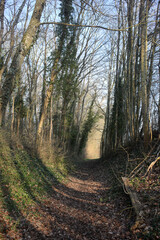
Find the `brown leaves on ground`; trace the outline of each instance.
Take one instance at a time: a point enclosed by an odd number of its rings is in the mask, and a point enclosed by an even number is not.
[[[123,206],[124,209],[118,208],[116,202],[109,197],[107,202],[103,201],[109,193],[110,186],[107,177],[106,171],[103,166],[99,167],[100,166],[91,162],[85,165],[83,164],[74,174],[69,176],[68,180],[62,184],[54,185],[52,197],[46,199],[37,205],[34,209],[30,209],[30,213],[28,216],[21,212],[21,220],[19,221],[18,230],[13,228],[6,231],[0,239],[14,239],[21,240],[19,239],[43,240],[47,239],[60,240],[91,240],[132,239],[136,239],[130,231],[128,225],[130,220],[126,218],[123,211],[126,208],[124,199],[117,199],[120,203],[118,206]],[[32,212],[38,212],[38,214],[32,214]]]

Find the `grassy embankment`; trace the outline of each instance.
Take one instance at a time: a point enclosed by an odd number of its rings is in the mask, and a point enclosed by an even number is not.
[[[39,214],[36,210],[36,205],[40,204],[43,199],[53,194],[52,185],[62,181],[67,175],[68,164],[64,157],[53,153],[53,148],[46,147],[46,149],[42,149],[41,153],[39,158],[28,150],[30,149],[26,150],[19,140],[14,136],[11,137],[9,133],[1,130],[0,133],[0,240],[8,230],[14,229],[12,230],[15,231],[22,219],[26,219],[32,216],[36,216]]]

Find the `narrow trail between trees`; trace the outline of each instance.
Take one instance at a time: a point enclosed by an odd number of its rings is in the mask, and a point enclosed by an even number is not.
[[[113,200],[107,193],[110,189],[109,179],[107,179],[106,169],[95,161],[90,161],[87,163],[79,164],[76,171],[71,175],[65,183],[56,185],[53,186],[53,192],[52,197],[44,200],[38,207],[41,218],[36,218],[36,217],[26,220],[28,221],[22,224],[21,233],[22,239],[26,239],[39,240],[44,239],[63,240],[95,240],[120,239],[118,240],[127,239],[134,239],[134,237],[129,230],[129,220],[125,215],[125,201],[122,199]],[[107,199],[106,202],[102,200]]]

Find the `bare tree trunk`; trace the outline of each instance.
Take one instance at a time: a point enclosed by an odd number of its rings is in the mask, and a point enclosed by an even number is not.
[[[160,51],[159,53],[159,97],[158,110],[158,122],[159,136],[159,140],[160,138]],[[160,28],[160,18],[159,20],[159,30]],[[160,38],[160,31],[159,33],[159,40]]]
[[[142,21],[141,26],[141,79],[142,97],[142,106],[143,124],[144,142],[146,148],[147,148],[149,141],[149,122],[148,111],[147,92],[147,24],[148,6],[148,0],[146,2],[146,6],[145,4],[145,0],[141,0],[142,11],[141,20]]]
[[[111,86],[112,78],[111,80],[112,71],[113,57],[114,51],[113,42],[112,40],[111,47],[111,55],[109,69],[108,84],[107,89],[108,87],[107,105],[105,119],[104,131],[103,136],[104,141],[103,144],[104,145],[102,151],[102,155],[104,158],[107,154],[109,143],[109,134],[110,130],[109,132],[110,116],[110,109],[111,93]]]
[[[1,23],[0,30],[0,52],[1,54],[2,45],[3,34],[4,28],[4,14],[5,4],[6,0],[1,0],[0,5],[0,25]],[[1,55],[0,56],[1,58]]]
[[[47,27],[45,34],[45,48],[44,52],[45,50],[44,55],[44,67],[43,80],[42,95],[41,105],[40,114],[39,118],[41,118],[41,115],[44,107],[44,103],[46,91],[46,78],[47,64],[47,32],[48,28]]]
[[[46,96],[44,100],[44,104],[41,115],[40,120],[38,125],[37,134],[37,144],[39,144],[41,142],[43,125],[45,118],[45,116],[47,112],[47,108],[53,91],[53,87],[54,81],[56,77],[57,73],[58,69],[57,71],[57,66],[59,59],[58,57],[55,62],[54,66],[52,70],[50,82],[49,86],[47,90]]]
[[[86,90],[85,88],[85,93],[83,97],[81,94],[78,104],[78,117],[77,121],[78,131],[76,139],[76,149],[80,148],[79,147],[79,143],[80,137],[81,126],[83,114],[85,102],[85,100],[89,90],[89,81],[88,79],[88,84]],[[82,95],[84,91],[84,86],[82,86]]]
[[[0,73],[1,71],[1,70],[3,67],[2,50],[2,47],[4,27],[4,14],[5,4],[5,0],[1,0],[0,5],[0,22],[1,26],[0,27]],[[1,100],[2,96],[2,84],[1,75],[0,77],[0,104],[1,106],[2,98]]]
[[[0,83],[3,75],[3,74],[7,67],[8,62],[9,62],[13,52],[15,40],[14,34],[15,30],[15,26],[16,26],[19,20],[19,18],[21,14],[27,0],[24,0],[19,8],[18,13],[16,13],[15,6],[14,4],[14,13],[15,19],[11,27],[11,28],[10,32],[11,30],[10,39],[11,39],[10,43],[10,47],[8,55],[5,61],[5,63],[3,63],[0,69]]]
[[[134,86],[133,81],[133,33],[132,29],[133,23],[133,12],[134,2],[135,1],[131,0],[128,3],[128,13],[127,11],[128,19],[128,38],[127,55],[127,71],[128,91],[128,111],[129,129],[131,138],[134,138],[134,121],[133,123],[134,118],[134,114],[133,97]]]
[[[147,104],[149,108],[149,103],[150,93],[152,81],[153,70],[153,66],[155,51],[157,43],[156,44],[158,32],[158,18],[159,12],[160,0],[157,6],[157,12],[156,16],[155,27],[152,40],[150,54],[150,62],[149,71],[148,82],[147,91],[148,95]]]
[[[136,107],[135,114],[135,122],[134,120],[135,128],[135,136],[137,141],[139,137],[140,124],[141,116],[141,110],[140,106],[141,100],[142,97],[140,96],[142,95],[141,92],[140,74],[141,72],[141,54],[140,43],[141,27],[140,22],[141,24],[142,7],[140,4],[139,15],[139,19],[138,34],[136,42],[136,46],[135,61],[135,71],[134,78],[136,90],[135,103]]]
[[[53,96],[51,96],[51,100],[50,111],[50,129],[49,138],[50,144],[52,140],[53,128],[53,119],[52,121],[53,113]]]
[[[15,97],[13,96],[12,109],[12,114],[11,127],[11,131],[12,133],[14,128],[14,124],[15,114],[14,109]]]
[[[119,76],[120,78],[119,73],[119,63],[120,47],[120,33],[121,33],[119,30],[118,35],[117,51],[116,66],[116,76],[115,91],[116,92],[118,88]],[[118,101],[118,97],[116,93],[115,95],[115,100],[114,100],[116,105],[115,116],[115,131],[114,133],[115,135],[114,148],[116,148],[118,143],[118,103],[119,105]],[[120,30],[120,15],[122,11],[122,1],[120,0],[119,6],[118,19],[118,27]]]
[[[19,136],[20,128],[20,122],[21,118],[19,113],[18,112],[17,121],[17,136]]]
[[[35,4],[35,6],[29,25],[23,37],[21,42],[17,48],[14,56],[9,70],[5,79],[2,89],[2,100],[0,103],[0,126],[5,120],[5,114],[8,102],[11,95],[15,87],[15,83],[17,79],[19,79],[20,72],[21,66],[23,62],[25,57],[29,51],[36,38],[36,34],[39,27],[40,20],[42,13],[46,0],[37,0]]]

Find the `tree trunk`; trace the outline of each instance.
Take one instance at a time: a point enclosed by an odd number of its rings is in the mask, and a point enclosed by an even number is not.
[[[1,23],[0,30],[0,52],[1,54],[2,43],[3,36],[4,26],[4,15],[5,3],[6,1],[5,0],[1,0],[0,5],[0,25]],[[1,55],[0,56],[1,58]]]
[[[157,11],[155,24],[155,28],[153,34],[151,45],[150,56],[150,62],[149,71],[148,82],[147,89],[148,97],[147,102],[149,108],[149,103],[150,93],[152,81],[153,69],[154,57],[157,43],[158,27],[158,21],[159,9],[160,1],[157,6]]]
[[[15,117],[14,106],[15,102],[15,98],[13,95],[12,109],[12,114],[11,127],[11,131],[13,134],[14,124]]]
[[[148,6],[148,0],[146,2],[146,6],[145,4],[145,0],[141,0],[142,11],[141,20],[142,24],[141,22],[141,79],[142,97],[142,108],[143,124],[144,142],[146,148],[147,148],[149,141],[149,120],[148,113],[147,94],[147,24]]]
[[[159,140],[160,138],[160,50],[159,52],[159,95],[158,110],[158,124],[159,136]],[[160,6],[160,2],[158,3],[157,12],[157,21],[158,19],[157,24],[157,30],[158,28],[160,31],[160,19],[160,15],[158,14],[160,9],[159,10]],[[159,40],[160,38],[160,32],[159,30],[159,35],[158,33],[159,36]]]
[[[114,98],[116,108],[115,111],[115,123],[114,136],[115,134],[114,139],[114,146],[112,147],[116,148],[118,143],[118,103],[119,105],[118,101],[118,97],[116,93],[118,88],[119,76],[120,78],[119,73],[119,64],[120,42],[120,36],[121,32],[119,30],[118,32],[118,36],[117,49],[116,66],[116,74],[115,91],[115,100]],[[120,29],[120,15],[122,11],[122,1],[120,0],[119,6],[118,19],[118,29]]]
[[[35,4],[35,7],[28,27],[23,37],[21,42],[18,46],[14,55],[13,58],[10,68],[5,79],[4,83],[2,87],[2,100],[0,103],[0,126],[5,120],[5,114],[8,102],[11,95],[15,87],[16,80],[20,78],[19,74],[20,74],[21,67],[25,57],[28,53],[32,45],[36,39],[37,29],[38,31],[41,16],[46,0],[37,0]]]
[[[134,92],[133,75],[133,33],[132,29],[133,23],[133,12],[134,2],[135,1],[131,0],[128,3],[128,13],[127,11],[128,19],[128,38],[127,55],[127,74],[128,90],[128,114],[129,126],[130,136],[133,140],[134,136],[134,124],[133,120],[134,116],[133,96]]]
[[[111,85],[112,81],[111,77],[112,73],[113,56],[114,52],[113,42],[112,40],[111,47],[111,55],[109,69],[108,81],[108,85],[107,87],[108,89],[107,104],[105,119],[104,131],[103,135],[104,143],[103,143],[104,145],[102,151],[102,157],[105,157],[107,154],[108,148],[110,143],[109,142],[109,134],[110,130],[109,132],[110,116],[110,109],[111,93]]]
[[[50,144],[52,140],[53,128],[53,119],[52,121],[53,113],[53,96],[51,96],[51,100],[50,113],[50,127],[49,138]]]
[[[21,14],[27,0],[24,0],[19,8],[18,12],[16,15],[15,4],[14,2],[14,15],[15,19],[13,23],[11,25],[10,40],[11,38],[10,44],[10,48],[8,54],[4,63],[2,61],[2,65],[0,69],[0,83],[3,75],[3,74],[7,68],[7,66],[9,62],[13,52],[15,41],[15,35],[14,37],[15,30],[15,26],[17,25]],[[1,40],[2,40],[3,35],[3,31],[1,31]],[[1,45],[0,45],[2,49],[2,41],[1,41]],[[2,20],[1,22],[1,29],[2,27]]]
[[[41,106],[39,120],[41,117],[41,115],[44,107],[44,103],[46,91],[46,80],[47,64],[47,32],[48,28],[46,29],[45,38],[45,43],[44,58],[44,68],[43,79],[42,94]]]
[[[40,119],[38,126],[37,133],[37,143],[38,145],[41,141],[41,137],[42,133],[43,125],[45,119],[45,115],[46,115],[49,102],[53,91],[53,87],[54,81],[56,77],[57,73],[58,69],[57,71],[57,66],[59,59],[59,58],[58,56],[55,62],[52,70],[50,82],[49,86],[47,90],[46,96],[44,100],[44,103]]]

